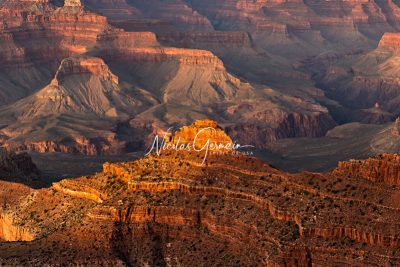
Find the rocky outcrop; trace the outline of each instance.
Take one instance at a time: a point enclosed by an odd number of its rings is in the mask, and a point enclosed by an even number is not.
[[[400,185],[400,156],[396,154],[384,154],[379,156],[365,160],[352,160],[348,162],[340,162],[335,172],[343,174],[346,174],[378,182],[383,182],[389,184],[396,185]]]
[[[59,83],[66,79],[71,75],[87,74],[96,76],[105,81],[109,81],[115,84],[118,84],[118,77],[112,73],[108,67],[104,62],[104,61],[99,58],[89,57],[79,57],[75,58],[68,58],[63,60],[59,68],[56,73],[55,77],[51,83],[53,85],[58,87]]]
[[[395,51],[400,49],[400,34],[396,33],[385,33],[382,37],[379,43],[378,48],[386,50],[391,50]]]
[[[249,89],[250,85],[242,82],[236,77],[230,74],[225,68],[224,64],[219,58],[209,51],[203,50],[156,47],[155,47],[148,48],[131,48],[116,50],[105,49],[100,53],[105,55],[106,61],[115,64],[126,65],[125,75],[130,75],[134,79],[140,81],[140,85],[159,99],[163,103],[168,103],[177,104],[190,107],[194,105],[203,107],[212,105],[226,101],[233,98],[239,91]]]
[[[13,152],[8,152],[2,148],[0,151],[0,179],[5,180],[31,182],[38,179],[40,175],[40,172],[36,166],[32,161],[31,157],[26,153],[21,153],[17,154]]]
[[[160,47],[160,45],[155,34],[151,32],[127,32],[117,29],[113,29],[103,33],[98,36],[97,40],[96,49],[108,51],[112,54],[114,52],[111,50],[119,50],[136,48],[143,47]],[[107,56],[107,54],[104,55],[102,52],[98,53],[102,56]]]
[[[196,120],[193,124],[189,126],[185,126],[181,128],[172,135],[170,140],[168,140],[170,144],[179,147],[182,145],[188,145],[192,146],[191,149],[203,149],[206,147],[212,151],[220,151],[233,150],[234,146],[233,142],[229,136],[225,134],[221,127],[218,125],[216,121],[210,120]]]
[[[31,241],[35,239],[35,235],[29,232],[30,231],[22,226],[18,226],[14,223],[12,218],[6,214],[0,214],[0,241],[9,241],[7,242],[14,241]]]
[[[64,2],[64,6],[67,7],[81,7],[82,5],[81,0],[65,0]]]
[[[104,196],[103,196],[98,192],[93,189],[89,188],[85,190],[85,188],[76,189],[72,189],[68,188],[68,184],[61,182],[57,183],[54,183],[52,187],[56,190],[65,194],[70,195],[74,197],[90,200],[94,201],[98,203],[102,203],[103,201]]]

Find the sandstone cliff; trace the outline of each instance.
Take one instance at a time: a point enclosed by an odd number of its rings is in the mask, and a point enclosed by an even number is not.
[[[212,151],[218,151],[222,152],[232,150],[234,149],[233,142],[229,136],[225,134],[221,127],[215,121],[211,120],[198,120],[189,126],[185,126],[181,128],[172,135],[169,143],[173,144],[179,147],[182,145],[192,145],[191,149],[198,149],[198,150],[206,148]]]
[[[345,173],[354,176],[358,176],[362,178],[378,182],[383,182],[389,184],[395,185],[399,185],[400,181],[400,157],[396,154],[386,154],[365,160],[354,160],[347,162],[340,162],[337,169],[335,171],[339,173]]]

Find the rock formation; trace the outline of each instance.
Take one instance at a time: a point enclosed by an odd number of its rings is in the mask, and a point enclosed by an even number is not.
[[[218,151],[222,152],[228,150],[233,150],[233,142],[229,136],[224,132],[220,126],[218,126],[217,122],[212,120],[196,120],[192,125],[188,126],[184,126],[174,133],[169,142],[178,146],[183,145],[191,145],[195,146],[191,149],[196,149],[200,150],[207,147],[211,150]]]
[[[40,4],[30,1],[21,3],[13,1],[2,1],[0,8],[0,12],[4,27],[0,33],[1,44],[0,49],[1,74],[0,93],[0,105],[12,103],[35,92],[48,83],[62,60],[70,56],[87,52],[95,43],[98,35],[109,27],[105,17],[86,11],[80,8],[62,7],[57,7],[46,1]]]
[[[110,103],[114,101],[118,103],[118,99],[111,99],[119,92],[118,81],[118,77],[111,72],[106,64],[101,59],[97,58],[77,57],[79,58],[68,58],[63,60],[54,78],[49,85],[35,94],[31,103],[27,103],[28,98],[16,103],[16,105],[21,107],[24,118],[32,118],[55,113],[59,114],[69,112],[79,112],[104,114],[111,116],[118,116],[117,108]],[[134,102],[133,98],[126,101]]]
[[[400,242],[397,232],[398,189],[380,179],[375,179],[377,173],[385,174],[387,178],[399,176],[399,155],[385,155],[354,166],[354,162],[340,163],[338,169],[330,173],[310,173],[290,174],[279,171],[256,159],[240,155],[210,155],[205,165],[200,165],[198,153],[170,152],[160,156],[152,155],[133,162],[104,164],[103,172],[86,177],[60,181],[48,189],[35,190],[13,184],[1,182],[0,201],[5,203],[0,209],[0,238],[4,241],[33,240],[25,243],[5,242],[0,244],[0,263],[18,265],[33,261],[39,265],[55,265],[63,263],[93,265],[126,265],[144,262],[150,265],[165,263],[189,265],[215,265],[234,266],[241,265],[308,266],[312,264],[333,265],[345,262],[354,265],[397,265]],[[213,121],[204,121],[196,126],[211,125]],[[18,187],[17,193],[11,194]],[[30,253],[24,251],[29,247]]]
[[[138,85],[143,86],[163,103],[177,103],[188,106],[192,105],[205,106],[209,106],[229,100],[233,98],[242,91],[247,91],[251,87],[247,84],[242,82],[227,71],[222,61],[211,52],[203,50],[168,48],[133,48],[109,51],[109,48],[98,53],[107,55],[106,60],[114,64],[125,65],[124,75],[130,75],[136,80],[142,81]]]
[[[400,34],[396,33],[384,33],[379,43],[378,48],[385,49],[389,49],[395,51],[400,49]]]
[[[63,60],[50,84],[32,95],[0,110],[3,124],[8,125],[0,130],[4,135],[3,145],[11,150],[23,150],[27,149],[42,152],[53,152],[80,153],[90,155],[103,154],[101,153],[113,154],[123,152],[127,140],[119,140],[117,131],[113,129],[116,121],[125,119],[141,111],[146,104],[134,98],[132,91],[124,91],[120,87],[118,78],[100,58],[83,56],[70,57]],[[22,128],[29,129],[27,134],[17,130]],[[48,127],[37,127],[34,125],[48,125]],[[29,126],[24,126],[28,120],[30,122]],[[54,122],[57,126],[51,126]]]
[[[81,7],[82,5],[81,0],[65,0],[64,2],[64,6],[67,7]]]
[[[340,73],[335,77],[331,77],[329,69],[322,70],[324,76],[317,80],[331,91],[333,98],[345,106],[354,110],[361,109],[367,109],[378,102],[381,109],[388,113],[380,115],[384,122],[388,120],[383,117],[391,118],[397,116],[399,111],[399,104],[398,89],[399,81],[398,76],[399,72],[399,68],[397,63],[399,59],[399,37],[398,33],[384,33],[377,47],[371,51],[354,56],[346,56],[340,59],[336,59],[334,64],[327,64],[339,66],[336,73]],[[371,121],[371,113],[367,111],[365,118],[360,120],[366,122]],[[350,68],[343,68],[343,62],[352,67]],[[329,60],[323,60],[317,64],[322,65]]]
[[[35,182],[39,181],[40,176],[40,172],[36,166],[32,161],[31,157],[26,153],[18,153],[8,152],[2,148],[0,150],[0,180],[20,182],[27,183],[34,187]]]
[[[335,172],[348,174],[349,175],[366,179],[378,182],[383,182],[388,184],[399,185],[400,183],[400,156],[397,154],[385,154],[366,160],[352,160],[348,162],[340,162]]]
[[[111,72],[108,67],[101,59],[97,58],[91,58],[80,57],[76,58],[68,58],[63,60],[59,68],[56,73],[55,77],[51,83],[56,86],[59,84],[59,81],[62,81],[70,76],[78,74],[89,74],[97,76],[101,79],[105,81],[110,81],[115,84],[118,84],[118,77]]]

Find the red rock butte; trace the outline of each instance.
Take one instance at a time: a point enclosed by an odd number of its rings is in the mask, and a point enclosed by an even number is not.
[[[172,135],[170,143],[175,144],[194,144],[197,149],[201,149],[205,147],[207,143],[210,144],[210,150],[229,150],[233,149],[232,147],[228,148],[227,147],[228,144],[234,144],[230,137],[226,134],[216,121],[207,119],[203,120],[199,120],[195,121],[192,125],[188,126],[184,126]],[[221,147],[218,146],[221,145]]]

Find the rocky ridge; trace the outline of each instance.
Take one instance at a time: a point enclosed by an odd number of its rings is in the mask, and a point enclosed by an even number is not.
[[[34,265],[57,264],[67,261],[71,264],[99,264],[126,265],[144,262],[155,265],[169,262],[173,264],[222,264],[226,266],[247,265],[306,266],[310,264],[333,265],[345,262],[354,265],[397,265],[399,241],[396,212],[398,208],[398,187],[377,179],[366,179],[358,174],[373,173],[368,170],[398,176],[399,156],[389,155],[360,162],[358,170],[366,170],[362,172],[341,163],[336,171],[328,173],[306,173],[290,174],[279,171],[256,159],[238,154],[210,155],[204,165],[201,161],[202,154],[170,151],[159,156],[153,155],[132,162],[104,164],[102,172],[90,176],[57,182],[50,189],[38,190],[20,188],[14,197],[19,201],[10,201],[10,192],[16,188],[16,184],[2,183],[0,198],[7,201],[0,213],[12,219],[2,221],[1,240],[33,240],[26,243],[1,242],[0,261],[5,264],[22,264],[27,261]],[[29,246],[31,252],[27,254],[22,251]],[[56,256],[63,250],[63,257]],[[13,212],[22,209],[26,212]],[[12,229],[19,229],[18,234]]]
[[[190,149],[196,149],[200,150],[205,148],[218,151],[219,150],[223,151],[226,150],[233,150],[233,142],[231,139],[217,123],[216,121],[210,120],[196,120],[193,124],[189,126],[185,126],[181,128],[172,135],[168,141],[169,143],[179,147],[182,145],[189,145],[194,146]]]
[[[365,160],[354,160],[347,162],[340,162],[335,172],[342,173],[346,173],[346,174],[378,182],[383,182],[389,184],[395,185],[399,185],[400,180],[399,161],[399,156],[396,154],[384,154]]]

